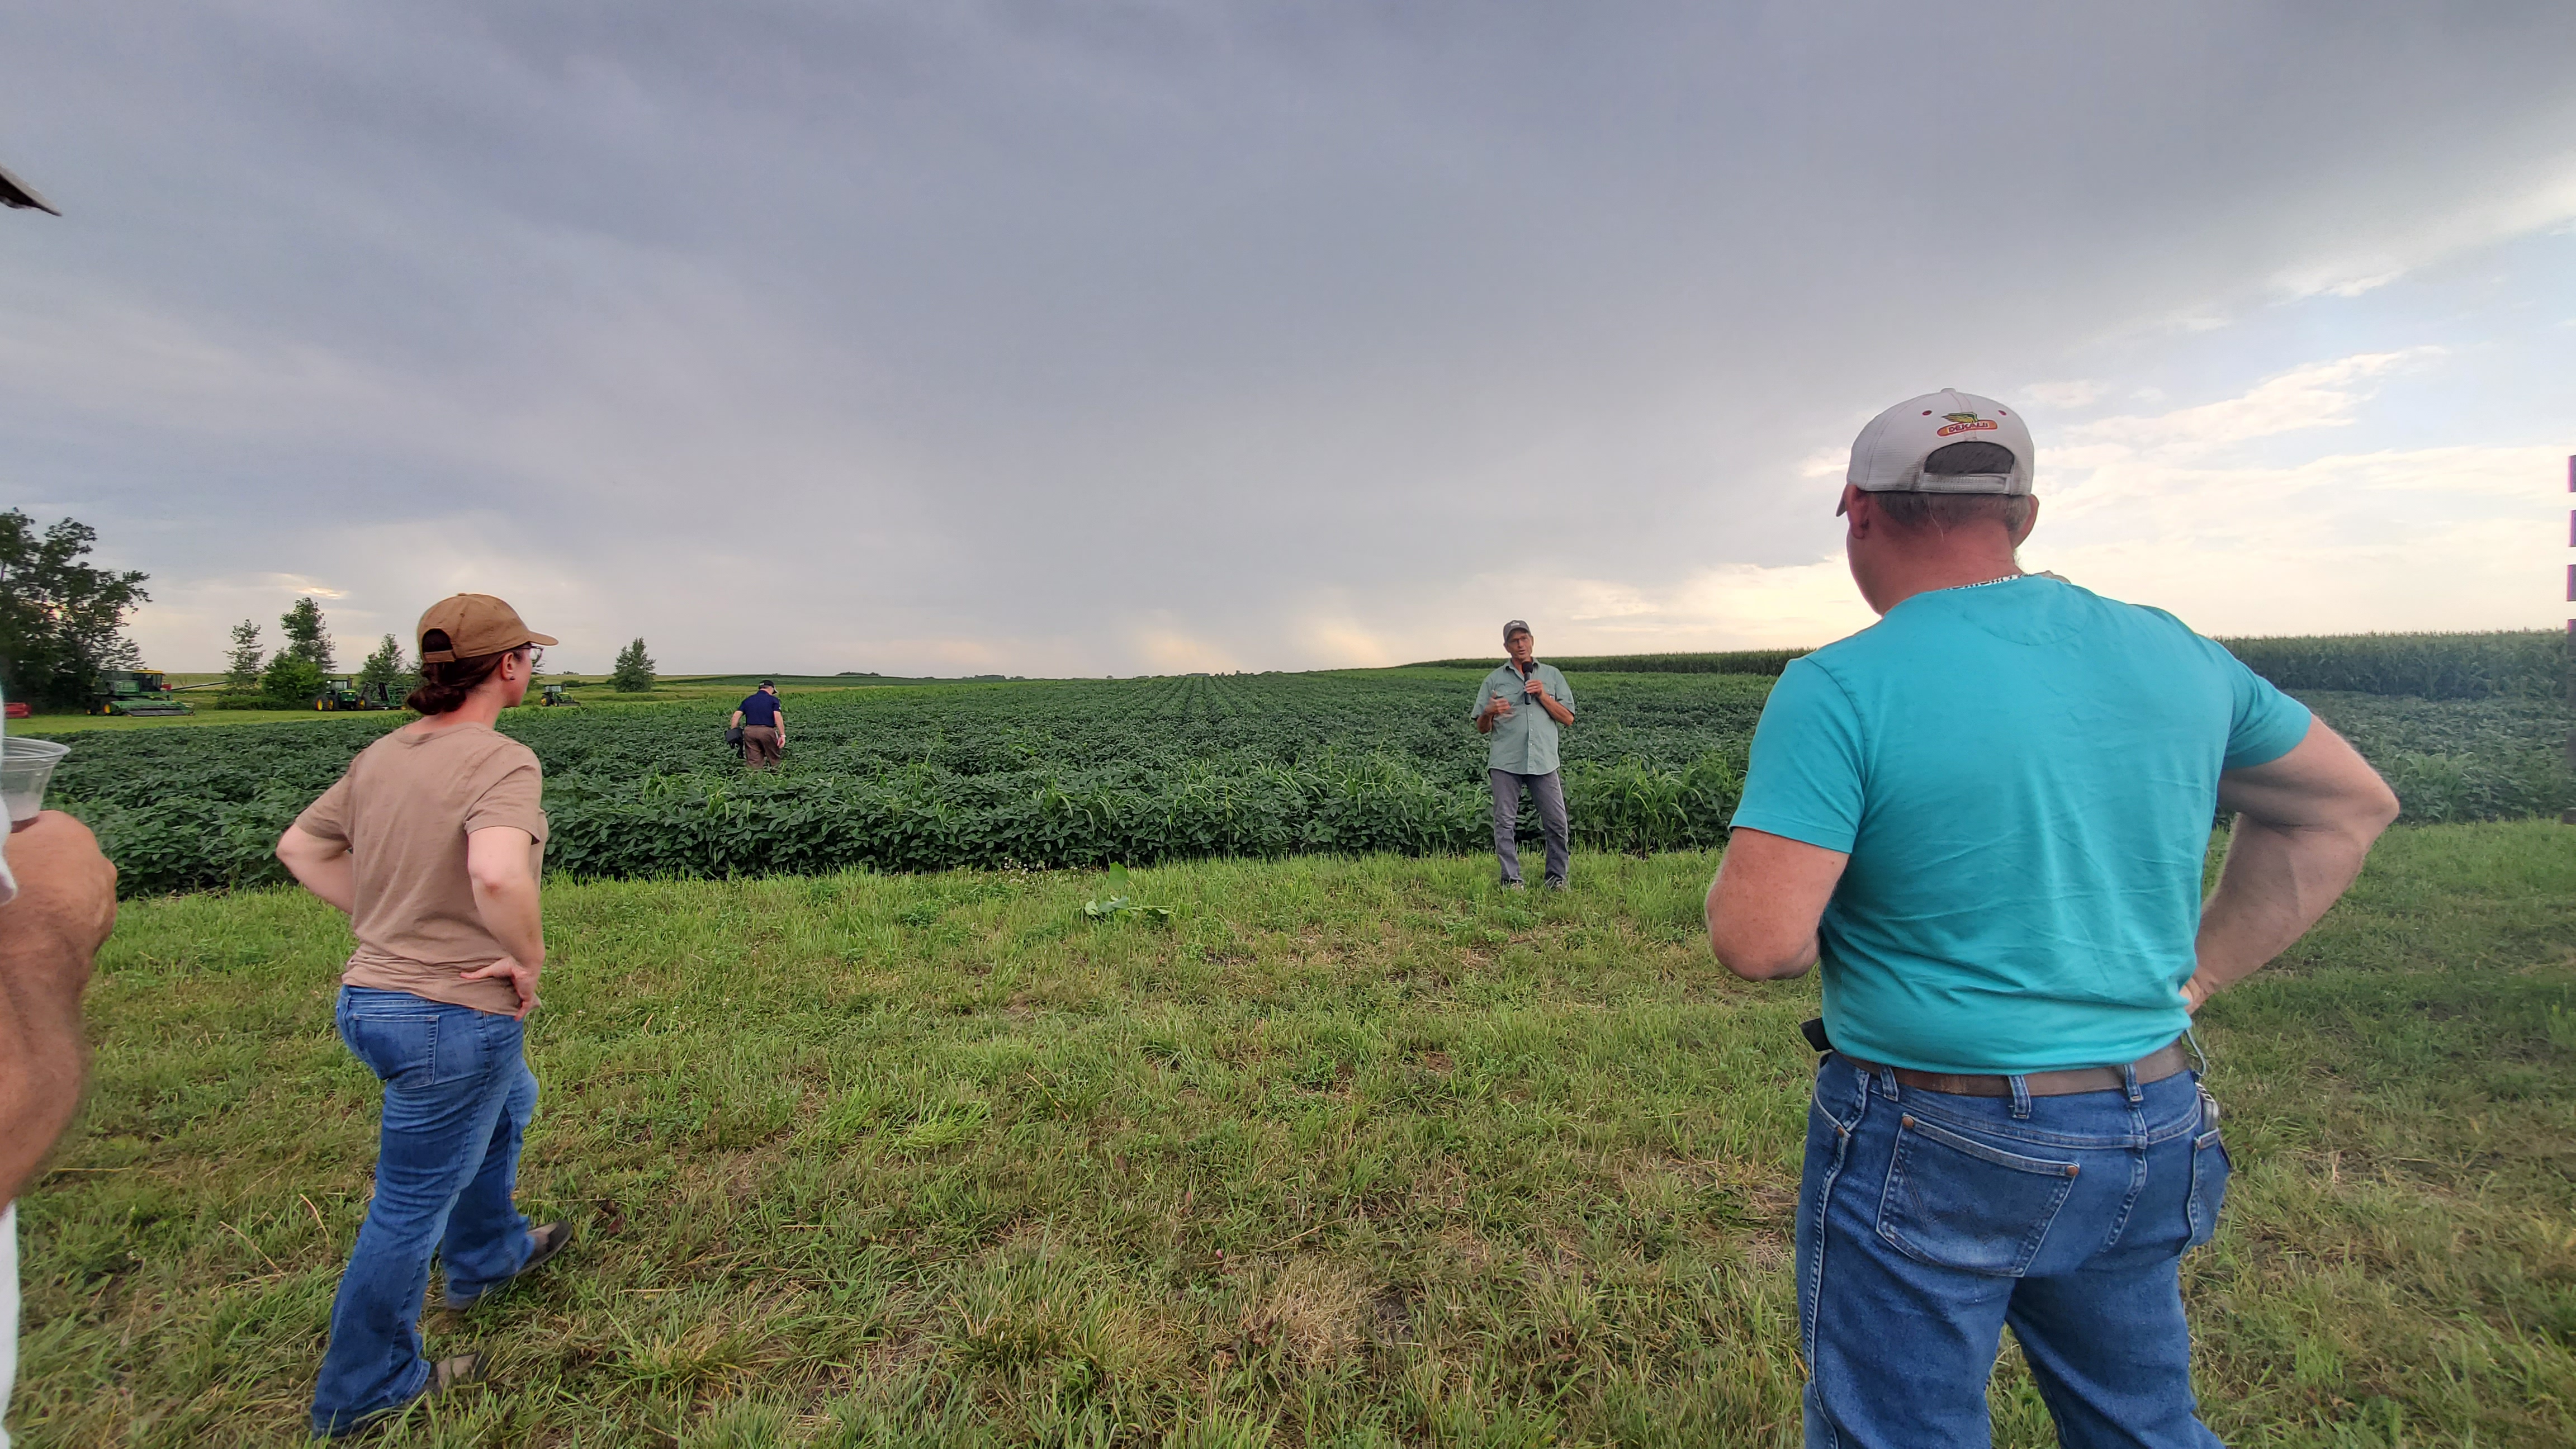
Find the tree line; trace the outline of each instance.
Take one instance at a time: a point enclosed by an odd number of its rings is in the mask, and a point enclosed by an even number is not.
[[[96,530],[68,516],[40,529],[31,515],[14,508],[0,512],[0,688],[8,699],[47,709],[83,710],[106,691],[111,675],[143,667],[138,648],[124,632],[130,614],[149,599],[144,571],[102,569],[87,562],[96,541]],[[232,627],[218,706],[305,708],[339,672],[325,615],[314,597],[301,595],[279,618],[280,647],[269,653],[258,621],[246,618]],[[353,672],[361,693],[397,704],[418,683],[419,663],[390,632]],[[608,683],[618,693],[645,693],[654,687],[656,666],[639,637],[618,653]]]
[[[297,708],[310,703],[337,669],[324,614],[312,596],[302,596],[279,618],[284,645],[264,662],[258,621],[246,619],[232,627],[223,689],[227,695],[273,707]],[[418,660],[408,658],[396,637],[388,632],[355,673],[356,686],[364,694],[397,703],[418,681]]]
[[[96,539],[95,529],[66,517],[39,531],[30,515],[15,508],[0,512],[0,687],[10,700],[51,707],[84,708],[114,670],[137,668],[138,651],[122,631],[126,615],[148,597],[144,572],[100,569],[85,562]]]

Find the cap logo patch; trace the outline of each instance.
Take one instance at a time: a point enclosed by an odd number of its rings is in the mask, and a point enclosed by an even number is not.
[[[1948,420],[1947,424],[1936,430],[1936,436],[1943,437],[1968,431],[1995,430],[1999,426],[1995,421],[1981,418],[1973,412],[1955,412],[1942,415]]]

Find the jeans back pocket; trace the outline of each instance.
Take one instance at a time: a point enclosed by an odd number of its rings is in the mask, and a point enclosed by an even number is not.
[[[416,1090],[435,1085],[439,1018],[435,1013],[383,1014],[342,1012],[338,1024],[344,1046],[391,1090]]]
[[[2018,1276],[2025,1272],[2074,1186],[2079,1167],[2075,1162],[2029,1157],[2004,1150],[1905,1114],[1900,1124],[1878,1220],[1879,1235],[1907,1254],[1933,1265],[1997,1276]]]

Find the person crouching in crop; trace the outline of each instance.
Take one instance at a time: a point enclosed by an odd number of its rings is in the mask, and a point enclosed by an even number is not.
[[[783,708],[774,680],[762,680],[757,690],[738,706],[731,719],[731,727],[741,731],[744,759],[751,770],[764,770],[777,765],[787,739]]]
[[[560,1253],[572,1236],[567,1221],[532,1229],[512,1201],[522,1141],[539,1093],[522,1051],[522,1033],[544,963],[539,881],[547,819],[541,807],[541,764],[527,747],[494,731],[501,709],[520,703],[550,637],[532,632],[503,600],[463,593],[431,606],[417,626],[423,682],[405,702],[423,717],[371,744],[281,838],[276,855],[305,887],[350,917],[357,944],[344,972],[335,1015],[341,1040],[385,1085],[374,1196],[338,1288],[312,1411],[314,1431],[337,1438],[370,1426],[429,1396],[481,1377],[475,1354],[429,1362],[418,1330],[433,1253],[445,1262],[445,1306],[462,1309]]]

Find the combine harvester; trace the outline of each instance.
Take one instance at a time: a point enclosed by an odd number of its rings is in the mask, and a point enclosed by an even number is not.
[[[93,694],[87,712],[94,715],[125,716],[183,716],[195,713],[191,706],[176,699],[162,672],[147,670],[119,670],[107,672],[99,691]]]

